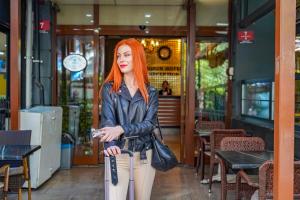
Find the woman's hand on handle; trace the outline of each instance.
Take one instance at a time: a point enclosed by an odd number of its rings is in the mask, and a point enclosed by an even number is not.
[[[124,131],[122,127],[120,126],[117,126],[113,127],[105,127],[101,129],[100,130],[102,134],[101,139],[100,141],[103,142],[109,142],[113,140],[118,138]]]
[[[104,149],[104,154],[107,156],[115,156],[119,154],[121,154],[121,149],[117,146],[110,146],[112,147],[108,147],[105,151]]]

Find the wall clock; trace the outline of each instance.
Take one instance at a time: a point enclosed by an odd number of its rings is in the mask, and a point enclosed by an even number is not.
[[[165,60],[166,60],[170,58],[171,54],[172,53],[170,48],[167,46],[161,46],[158,50],[158,55],[160,59]]]

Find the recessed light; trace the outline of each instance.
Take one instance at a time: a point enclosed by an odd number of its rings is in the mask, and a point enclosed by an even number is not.
[[[225,35],[229,32],[225,31],[215,31],[215,33],[223,35]]]
[[[86,17],[92,17],[92,14],[86,14]]]
[[[145,14],[145,18],[150,18],[151,16],[151,14]]]
[[[228,23],[219,22],[215,24],[218,26],[220,26],[224,27],[225,25],[225,27],[228,26]]]

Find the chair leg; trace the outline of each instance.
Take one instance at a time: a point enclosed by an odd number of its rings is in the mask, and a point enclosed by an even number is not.
[[[204,174],[205,160],[204,161],[205,155],[205,146],[202,142],[201,147],[202,150],[201,151],[200,157],[201,155],[200,159],[201,161],[200,168],[200,179],[203,180],[204,178]]]
[[[31,200],[31,180],[30,179],[26,182],[28,182],[28,200]]]
[[[23,158],[23,162],[24,170],[25,180],[27,181],[28,185],[28,200],[31,200],[31,182],[30,175],[29,160],[27,156],[24,160]]]
[[[200,164],[201,157],[200,152],[201,152],[201,148],[199,148],[198,153],[196,167],[196,175],[198,175]]]
[[[221,200],[226,200],[227,198],[227,191],[225,183],[221,183]]]
[[[18,200],[22,200],[22,189],[21,186],[18,190]]]
[[[241,190],[240,185],[241,187],[240,183],[241,185],[241,176],[240,178],[239,174],[237,174],[236,179],[236,200],[241,200]]]
[[[212,153],[210,160],[210,166],[209,181],[209,193],[211,193],[212,184],[212,180],[214,167],[214,156]]]

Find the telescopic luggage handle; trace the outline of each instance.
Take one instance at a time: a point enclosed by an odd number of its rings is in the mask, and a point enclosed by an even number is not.
[[[134,155],[132,151],[128,150],[121,150],[121,153],[124,154],[129,154],[130,157],[134,157],[132,156]]]

